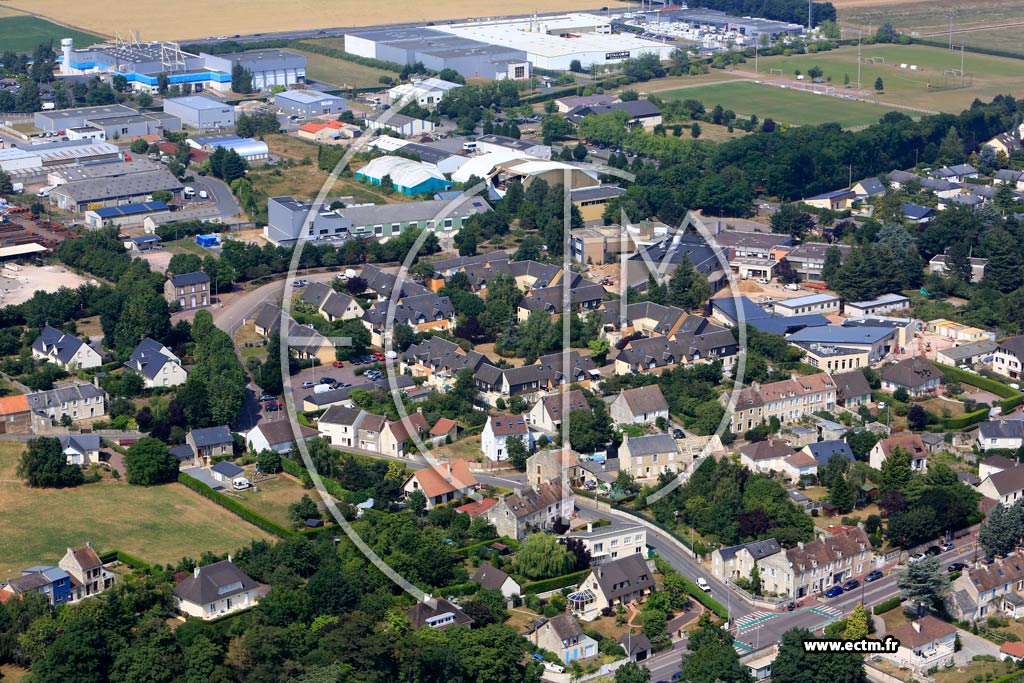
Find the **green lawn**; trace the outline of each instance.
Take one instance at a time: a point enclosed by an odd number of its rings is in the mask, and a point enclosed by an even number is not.
[[[757,115],[759,119],[771,118],[778,122],[799,125],[811,125],[832,122],[848,127],[874,123],[887,112],[884,107],[867,103],[852,101],[745,81],[740,81],[658,93],[663,100],[698,99],[709,110],[719,103],[726,109],[731,109],[741,116]]]
[[[259,514],[286,527],[291,527],[291,520],[288,514],[288,508],[291,504],[299,501],[304,494],[309,494],[315,501],[319,502],[320,498],[316,491],[305,491],[298,480],[287,474],[281,473],[270,479],[260,481],[258,485],[259,491],[255,493],[252,489],[242,492],[233,492],[232,495],[237,498],[247,507]],[[253,477],[253,467],[246,467],[247,472],[246,476]]]
[[[396,73],[363,65],[358,63],[300,50],[290,50],[307,57],[307,63],[306,74],[316,80],[342,87],[352,87],[359,88],[376,86],[380,85],[379,78],[383,76],[397,77]]]
[[[183,555],[197,558],[206,550],[219,553],[234,550],[254,539],[270,539],[269,535],[178,483],[152,487],[139,487],[107,478],[99,482],[65,490],[27,488],[16,478],[15,471],[23,446],[16,443],[0,442],[0,517],[5,523],[4,533],[0,535],[0,582],[28,566],[57,562],[69,546],[81,545],[88,540],[100,551],[120,550],[151,563],[177,562]]]
[[[1020,60],[968,53],[964,54],[964,66],[971,84],[963,88],[935,90],[946,85],[945,70],[960,70],[961,56],[960,51],[926,46],[866,45],[861,48],[862,58],[884,58],[884,63],[862,63],[860,80],[863,90],[872,92],[876,78],[882,78],[886,90],[876,98],[881,102],[903,105],[929,110],[957,113],[968,107],[975,98],[989,100],[998,94],[1012,94],[1018,97],[1024,93],[1024,82],[1021,78],[1024,65]],[[804,73],[814,66],[820,66],[826,78],[831,76],[833,85],[842,87],[845,74],[854,82],[857,78],[857,46],[845,46],[835,50],[814,54],[762,58],[758,60],[758,72],[768,78],[772,68],[781,70],[784,78],[795,80],[795,70],[800,69]],[[753,71],[753,63],[749,61],[742,68]],[[917,71],[910,70],[909,65],[917,65]],[[899,64],[908,64],[908,69],[901,69]]]
[[[53,44],[59,48],[61,38],[73,38],[76,47],[85,47],[102,41],[98,36],[63,27],[48,21],[30,15],[0,17],[0,44],[3,50],[12,50],[16,52],[31,52],[40,44],[52,40]]]

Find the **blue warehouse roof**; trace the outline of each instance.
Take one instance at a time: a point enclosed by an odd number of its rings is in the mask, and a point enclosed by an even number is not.
[[[94,209],[94,213],[101,218],[106,219],[168,210],[169,207],[164,203],[155,201],[142,203]]]

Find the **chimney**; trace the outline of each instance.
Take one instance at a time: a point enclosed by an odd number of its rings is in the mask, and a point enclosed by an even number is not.
[[[798,548],[802,550],[804,549],[804,543],[802,542],[798,542]]]
[[[438,606],[437,599],[430,594],[425,594],[423,601],[423,603],[427,605],[432,609],[436,610]]]
[[[514,488],[514,494],[521,497],[522,495],[522,491],[521,487],[518,486]]]
[[[915,631],[915,632],[920,633],[921,629],[921,625],[919,620],[915,620],[911,622],[911,625]]]
[[[197,564],[194,568],[193,575],[194,573],[194,578],[198,579],[200,575],[200,568]]]
[[[587,527],[587,532],[590,533],[593,531],[593,526],[592,522],[588,522]]]

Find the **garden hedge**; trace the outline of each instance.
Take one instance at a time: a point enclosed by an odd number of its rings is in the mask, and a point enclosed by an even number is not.
[[[516,552],[520,544],[516,540],[503,536],[478,542],[457,548],[458,553],[466,555],[482,546],[489,546],[496,542],[504,544],[509,547],[512,552]]]
[[[721,619],[728,619],[728,611],[722,604],[717,601],[708,593],[699,588],[696,584],[686,577],[682,576],[687,592],[694,599]]]
[[[115,561],[119,561],[135,570],[144,571],[151,569],[151,565],[138,558],[118,550],[111,550],[98,555],[101,562],[105,564]]]
[[[524,594],[536,594],[555,590],[579,583],[590,573],[590,569],[584,570],[560,576],[525,584],[522,588]]]
[[[288,538],[296,535],[295,531],[286,528],[256,513],[230,497],[220,493],[203,483],[183,473],[179,473],[178,481],[194,491],[234,513],[244,520],[265,531],[281,538]]]
[[[961,416],[946,418],[942,418],[942,425],[944,430],[961,430],[988,420],[990,408],[983,408],[970,413],[967,413]]]
[[[891,611],[899,607],[903,600],[900,596],[896,596],[881,602],[875,605],[872,610],[873,614],[878,615]]]

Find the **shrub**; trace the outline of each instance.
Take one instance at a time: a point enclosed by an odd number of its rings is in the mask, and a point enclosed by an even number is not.
[[[902,597],[896,596],[881,602],[874,606],[873,610],[873,614],[880,615],[890,611],[899,607],[902,602]]]

